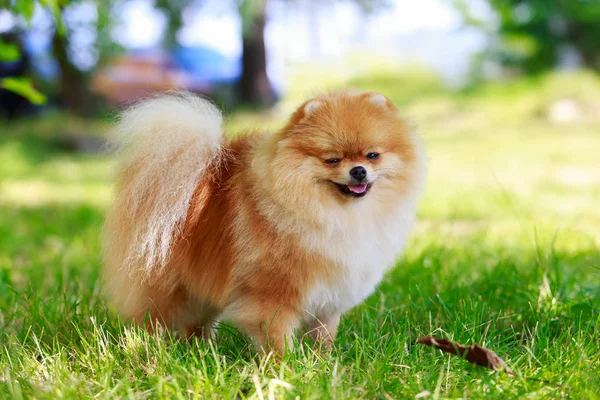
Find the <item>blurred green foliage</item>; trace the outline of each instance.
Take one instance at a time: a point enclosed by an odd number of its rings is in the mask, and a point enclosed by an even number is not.
[[[0,62],[13,62],[18,60],[20,56],[19,50],[16,44],[10,43],[6,43],[0,39]]]
[[[46,101],[46,96],[39,92],[34,86],[31,79],[22,77],[6,77],[4,78],[0,78],[0,89],[8,90],[20,95],[28,100],[33,104],[38,105],[44,104]],[[18,46],[14,43],[9,43],[5,42],[0,39],[0,62],[7,63],[14,62],[18,62],[21,56]]]
[[[497,33],[499,40],[486,53],[487,57],[499,61],[502,65],[516,68],[528,74],[536,74],[556,67],[575,54],[580,60],[582,65],[600,71],[600,1],[594,0],[488,0],[498,19]],[[468,23],[489,30],[491,24],[483,24],[472,18],[466,18]],[[463,0],[458,0],[459,9],[465,12],[467,3]]]
[[[0,80],[0,88],[8,90],[20,95],[28,100],[33,104],[38,105],[44,104],[47,100],[46,96],[35,89],[30,78],[25,78],[21,77],[17,78],[9,77]]]
[[[22,17],[29,23],[30,22],[37,4],[49,10],[56,20],[60,19],[61,12],[63,7],[73,2],[72,0],[2,0],[0,3],[0,8],[5,8],[11,11],[11,14]]]
[[[93,98],[87,88],[87,81],[94,69],[87,71],[82,71],[75,66],[67,53],[72,27],[67,24],[63,17],[63,13],[67,8],[84,2],[81,0],[0,0],[0,9],[8,9],[15,16],[23,19],[29,27],[36,5],[46,10],[52,15],[54,22],[54,31],[52,39],[52,51],[61,72],[57,81],[46,83],[47,94],[51,96],[57,92],[62,104],[71,111],[81,115],[92,115],[95,103],[89,99]],[[88,29],[96,33],[94,45],[98,55],[97,65],[101,64],[111,56],[117,54],[121,51],[121,47],[113,41],[109,33],[115,22],[113,7],[118,0],[107,0],[89,3],[95,7],[96,18],[87,24]],[[30,79],[18,78],[6,78],[0,80],[0,87],[14,92],[26,98],[32,103],[38,105],[46,102],[46,97],[37,90]],[[0,61],[15,61],[20,58],[18,46],[0,41]],[[78,28],[84,26],[79,23]]]
[[[22,17],[29,25],[37,3],[49,10],[54,17],[56,21],[60,21],[61,9],[68,1],[52,0],[42,0],[38,1],[30,0],[3,0],[0,4],[0,9],[9,9],[14,16]],[[0,88],[11,91],[25,98],[33,104],[38,105],[44,104],[47,100],[47,97],[35,88],[31,79],[22,77],[7,77],[0,80]],[[20,54],[18,46],[12,43],[6,43],[0,40],[0,62],[11,62],[19,60]]]

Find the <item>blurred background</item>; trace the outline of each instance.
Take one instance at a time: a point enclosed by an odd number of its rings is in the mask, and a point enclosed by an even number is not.
[[[27,1],[2,0],[0,13],[0,201],[15,241],[22,240],[31,229],[31,219],[22,213],[50,214],[64,209],[87,210],[94,236],[111,195],[113,157],[105,149],[107,131],[119,108],[153,93],[173,89],[187,89],[210,97],[225,111],[229,135],[248,128],[276,129],[302,100],[317,93],[342,87],[381,91],[399,105],[406,117],[415,122],[427,143],[431,164],[430,180],[420,213],[420,229],[457,235],[482,234],[516,241],[538,229],[553,238],[556,232],[572,232],[566,241],[598,245],[600,174],[600,2],[595,0],[213,0],[119,0],[91,1],[61,0]],[[85,223],[75,218],[75,227]]]

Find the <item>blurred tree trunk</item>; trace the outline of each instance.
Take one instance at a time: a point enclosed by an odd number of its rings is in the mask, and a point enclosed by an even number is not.
[[[243,39],[242,72],[238,86],[240,102],[260,106],[272,106],[275,102],[275,95],[267,74],[266,51],[264,37],[266,0],[244,0],[240,7],[240,13],[242,17]]]
[[[94,98],[88,89],[86,77],[80,70],[71,63],[68,56],[68,35],[60,33],[56,28],[52,41],[53,54],[59,66],[60,72],[60,76],[58,84],[58,94],[61,105],[69,112],[82,117],[88,117],[92,115],[94,111]]]
[[[598,47],[596,38],[588,34],[592,27],[579,21],[572,23],[568,37],[572,40],[572,43],[579,53],[585,66],[593,69],[597,72],[600,72],[600,50]]]
[[[183,23],[183,13],[186,7],[188,7],[190,3],[195,3],[187,0],[155,0],[154,6],[163,12],[167,18],[167,24],[163,39],[163,45],[166,50],[169,51],[173,50],[177,45],[177,34]],[[195,4],[202,4],[202,1],[196,1]]]

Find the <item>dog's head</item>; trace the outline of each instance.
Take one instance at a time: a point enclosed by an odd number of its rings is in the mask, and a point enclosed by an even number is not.
[[[291,117],[287,125],[279,134],[272,163],[272,173],[278,183],[277,187],[285,193],[290,202],[301,204],[319,200],[321,205],[328,204],[343,206],[357,202],[364,202],[371,198],[383,202],[398,201],[400,196],[412,192],[421,184],[424,158],[419,140],[404,119],[400,117],[396,106],[382,94],[371,92],[341,92],[314,98],[301,105]]]

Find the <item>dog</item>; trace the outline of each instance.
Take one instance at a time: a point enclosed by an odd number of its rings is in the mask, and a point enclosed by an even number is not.
[[[426,158],[422,141],[389,98],[377,92],[341,91],[318,96],[303,103],[291,116],[284,127],[275,133],[250,132],[228,139],[222,132],[222,115],[211,102],[188,93],[173,93],[151,98],[123,112],[116,130],[121,159],[115,200],[107,215],[104,230],[105,280],[108,294],[120,314],[154,331],[158,326],[192,337],[211,338],[216,321],[226,320],[251,337],[257,348],[281,354],[292,346],[291,334],[302,325],[315,340],[328,347],[332,344],[342,314],[368,297],[400,255],[414,222],[416,205],[426,177]]]

